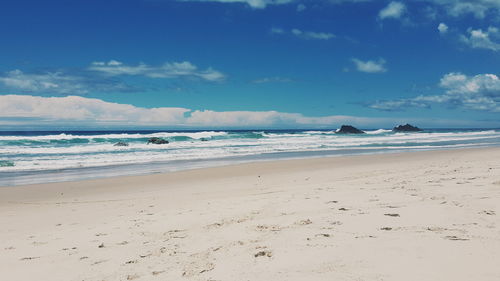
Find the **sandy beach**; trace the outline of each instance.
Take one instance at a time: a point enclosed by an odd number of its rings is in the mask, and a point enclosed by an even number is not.
[[[500,148],[472,149],[263,162],[142,176],[121,177],[95,180],[0,188],[0,280],[100,280],[338,280],[463,280],[500,281]]]

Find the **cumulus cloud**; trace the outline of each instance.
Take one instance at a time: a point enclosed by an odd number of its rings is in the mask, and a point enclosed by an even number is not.
[[[193,78],[197,78],[214,82],[225,80],[225,74],[211,68],[208,68],[204,70],[199,70],[197,66],[187,61],[181,62],[165,63],[159,66],[152,66],[142,63],[135,65],[127,65],[118,61],[112,60],[108,62],[93,62],[88,69],[94,71],[100,72],[107,75],[112,76],[128,75],[131,76],[143,76],[151,78],[178,78],[182,77]]]
[[[295,0],[178,0],[176,1],[185,2],[209,2],[230,3],[242,3],[247,5],[254,9],[263,9],[270,5],[281,5],[290,3],[294,1]]]
[[[355,65],[357,70],[361,72],[372,73],[382,73],[388,71],[385,67],[386,61],[382,58],[378,59],[377,61],[373,60],[363,61],[359,59],[353,57],[352,61]]]
[[[467,35],[461,35],[461,41],[473,48],[488,49],[494,51],[500,51],[500,44],[492,40],[500,38],[499,28],[494,27],[490,27],[486,30],[479,29],[475,30],[470,28]]]
[[[155,108],[149,109],[137,107],[130,105],[106,102],[99,99],[94,99],[76,96],[58,97],[48,97],[17,95],[2,95],[0,98],[0,117],[17,118],[37,118],[47,120],[51,122],[64,121],[89,122],[95,124],[136,124],[161,123],[174,124],[183,122],[185,113],[190,110],[182,108]]]
[[[368,106],[374,109],[386,111],[394,111],[405,110],[411,107],[427,108],[434,104],[440,104],[453,108],[457,107],[474,110],[494,112],[500,112],[500,80],[496,74],[479,74],[471,77],[461,73],[448,73],[441,78],[439,86],[445,90],[443,94],[437,95],[421,95],[413,98],[396,100],[378,101],[371,104]]]
[[[31,73],[26,73],[20,70],[12,70],[0,75],[0,84],[6,88],[29,93],[49,93],[83,95],[93,91],[126,92],[136,90],[136,88],[117,81],[84,75],[82,73],[76,74],[69,73],[62,71]]]
[[[449,28],[445,23],[441,23],[437,26],[439,27],[437,28],[440,34],[444,34],[447,33],[447,32]]]
[[[381,20],[393,18],[394,19],[399,19],[404,15],[406,11],[406,7],[404,3],[394,1],[392,2],[391,2],[384,8],[379,12],[378,16]]]
[[[209,110],[194,110],[183,108],[164,107],[152,108],[144,108],[126,104],[111,103],[98,99],[94,99],[76,96],[58,97],[47,97],[20,95],[0,95],[0,118],[4,125],[14,124],[27,125],[47,125],[56,126],[60,124],[66,124],[96,126],[104,125],[111,126],[171,126],[194,127],[307,127],[338,126],[344,123],[367,126],[384,122],[391,125],[394,120],[379,118],[369,118],[337,115],[318,117],[310,117],[295,113],[286,113],[274,111],[231,111],[221,112]]]

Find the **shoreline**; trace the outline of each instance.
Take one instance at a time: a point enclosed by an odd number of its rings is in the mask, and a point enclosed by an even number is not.
[[[330,130],[305,130],[253,131],[246,130],[231,131],[153,132],[142,134],[133,131],[106,131],[76,134],[52,132],[45,134],[33,132],[26,136],[7,135],[0,137],[0,186],[10,186],[54,182],[60,182],[131,175],[149,174],[238,163],[287,159],[364,154],[395,153],[409,151],[437,150],[500,146],[500,131],[480,129],[438,129],[415,133],[402,133],[389,130],[380,129],[360,134],[339,134]],[[168,145],[148,145],[149,138],[161,138],[169,141]]]
[[[144,176],[194,170],[245,164],[281,161],[288,161],[324,158],[341,158],[355,156],[416,153],[456,150],[484,149],[500,147],[500,145],[490,145],[486,146],[464,146],[456,148],[449,147],[445,148],[396,149],[390,150],[365,149],[321,151],[305,151],[274,153],[267,153],[256,155],[238,156],[227,158],[219,158],[195,160],[178,160],[166,162],[161,161],[142,163],[136,163],[117,165],[47,170],[0,172],[5,177],[0,182],[0,188],[44,184],[71,182],[112,178],[117,178],[130,175],[135,176]]]
[[[128,175],[106,176],[100,176],[93,178],[62,181],[46,182],[15,185],[6,186],[0,185],[0,190],[12,188],[28,188],[31,186],[39,187],[56,185],[75,184],[83,184],[86,182],[91,182],[97,184],[105,184],[106,181],[121,181],[121,177],[125,181],[129,179],[155,177],[159,179],[171,174],[175,177],[175,174],[204,173],[209,174],[213,171],[234,167],[236,169],[255,168],[259,169],[260,166],[269,166],[274,169],[281,164],[289,164],[295,166],[299,166],[305,164],[309,164],[303,162],[324,163],[338,164],[345,160],[355,160],[351,162],[354,162],[367,160],[374,161],[374,158],[383,157],[388,159],[397,158],[403,158],[407,155],[423,157],[430,154],[444,154],[456,152],[470,152],[488,150],[500,150],[500,146],[490,146],[486,147],[458,148],[421,150],[386,152],[359,154],[351,154],[328,156],[317,156],[275,159],[277,158],[253,160],[255,161],[231,162],[225,164],[210,166],[197,167],[163,172],[153,172]],[[359,159],[365,157],[368,159]],[[79,170],[76,167],[75,171]]]
[[[500,271],[497,266],[500,247],[498,216],[500,212],[500,148],[474,148],[467,149],[316,158],[248,163],[159,174],[20,186],[0,188],[0,223],[5,226],[0,231],[0,266],[4,278],[10,280],[158,280],[445,280],[465,281],[472,280],[495,281],[500,278]]]

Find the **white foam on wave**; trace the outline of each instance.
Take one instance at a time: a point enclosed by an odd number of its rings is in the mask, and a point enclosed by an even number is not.
[[[15,163],[15,167],[0,167],[0,171],[21,171],[89,167],[162,161],[206,159],[221,158],[232,156],[256,155],[264,153],[339,150],[347,149],[366,150],[378,149],[382,150],[421,149],[442,148],[479,145],[487,142],[500,143],[500,133],[492,130],[471,132],[400,133],[386,134],[388,130],[381,129],[372,131],[366,135],[337,135],[332,132],[316,131],[289,133],[272,133],[266,134],[266,138],[249,138],[237,137],[213,139],[207,142],[197,141],[174,141],[164,145],[149,145],[144,142],[132,142],[126,147],[115,147],[112,143],[86,143],[55,145],[48,144],[27,146],[5,145],[0,146],[0,159],[6,159]],[[141,138],[153,136],[165,137],[170,136],[188,136],[194,139],[208,138],[212,136],[225,136],[227,132],[206,131],[189,133],[158,133],[146,135],[136,134]],[[113,138],[120,136],[127,138],[134,134],[106,134],[92,137]]]
[[[83,139],[130,139],[139,138],[162,137],[166,138],[171,137],[184,136],[189,137],[195,139],[208,138],[218,136],[224,136],[228,134],[227,132],[217,131],[202,131],[200,132],[162,132],[147,134],[138,134],[140,133],[132,134],[113,134],[91,135],[75,135],[62,133],[57,135],[31,136],[0,136],[0,141],[16,141],[18,140],[35,141],[62,140]]]
[[[383,129],[379,129],[377,130],[369,131],[365,131],[366,134],[378,134],[389,133],[393,131],[391,130]]]

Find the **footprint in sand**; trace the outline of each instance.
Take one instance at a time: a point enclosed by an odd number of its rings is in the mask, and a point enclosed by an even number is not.
[[[442,237],[444,238],[444,239],[456,241],[466,241],[470,239],[460,237],[453,235],[449,236]]]
[[[137,274],[132,274],[134,275],[129,275],[127,276],[127,280],[134,280],[139,278],[140,276]]]
[[[257,231],[266,231],[277,232],[282,230],[282,227],[281,227],[277,225],[258,225],[256,228]]]
[[[297,225],[307,225],[312,224],[312,221],[309,219],[305,219],[307,220],[301,220],[295,223]]]
[[[191,255],[190,258],[193,260],[185,266],[182,276],[187,277],[191,277],[208,272],[214,269],[216,265],[212,262],[213,258],[210,255],[211,251],[207,249],[207,251]]]
[[[255,254],[254,255],[255,258],[262,257],[266,257],[271,258],[273,256],[272,251],[266,250],[262,250],[264,251],[260,251]]]
[[[386,215],[384,216],[396,217],[400,217],[400,215],[396,213],[387,213],[383,215]]]
[[[97,261],[96,261],[91,264],[92,266],[100,264],[105,262],[108,260],[99,260]]]
[[[25,257],[20,259],[22,261],[32,260],[40,258],[41,257]]]

